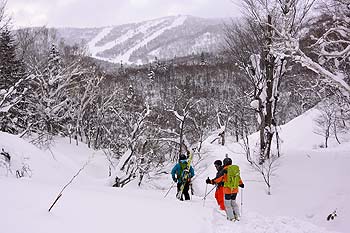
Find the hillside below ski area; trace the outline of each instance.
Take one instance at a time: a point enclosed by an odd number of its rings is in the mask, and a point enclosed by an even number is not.
[[[170,163],[156,180],[146,176],[139,187],[136,179],[123,188],[112,187],[113,176],[109,176],[109,162],[103,151],[93,151],[81,142],[77,147],[74,142],[70,143],[68,138],[56,138],[48,151],[39,149],[20,137],[0,132],[0,147],[2,151],[0,159],[0,217],[1,221],[0,232],[9,233],[58,233],[67,232],[94,233],[98,232],[105,233],[125,232],[130,233],[150,232],[157,233],[176,233],[184,231],[194,233],[246,233],[250,232],[267,233],[308,233],[349,232],[350,228],[350,188],[349,184],[350,145],[349,138],[343,135],[341,144],[331,140],[328,148],[320,147],[325,139],[314,132],[315,125],[313,119],[319,114],[318,110],[312,109],[280,127],[281,147],[282,153],[271,174],[271,195],[267,195],[267,187],[261,174],[251,167],[246,158],[242,146],[231,138],[227,138],[225,147],[212,140],[216,137],[215,133],[205,141],[200,156],[194,152],[192,165],[195,172],[192,182],[193,193],[188,201],[179,201],[176,197],[176,187],[172,188],[171,170],[175,163]],[[240,172],[245,188],[240,188],[237,200],[241,214],[241,221],[227,221],[225,212],[220,210],[216,202],[212,185],[205,185],[207,177],[214,178],[216,172],[213,162],[218,159],[223,160],[226,154],[240,167]],[[250,135],[251,143],[257,141],[257,135]],[[60,193],[62,194],[50,211],[48,211]]]

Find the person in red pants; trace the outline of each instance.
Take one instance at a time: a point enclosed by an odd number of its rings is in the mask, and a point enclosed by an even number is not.
[[[244,184],[240,176],[239,167],[236,165],[232,165],[232,159],[227,157],[223,161],[223,175],[215,179],[208,181],[212,184],[218,184],[224,182],[223,190],[224,194],[224,201],[226,214],[229,221],[239,221],[240,219],[239,207],[236,201],[236,198],[240,188],[244,188]],[[237,178],[237,180],[234,179]]]
[[[211,182],[211,179],[208,177],[206,181],[207,184],[215,184],[216,186],[215,197],[219,206],[221,210],[225,210],[224,201],[224,182],[220,182],[216,184]],[[216,177],[212,180],[214,180],[224,175],[224,172],[221,160],[216,160],[214,163],[214,165],[217,171]]]

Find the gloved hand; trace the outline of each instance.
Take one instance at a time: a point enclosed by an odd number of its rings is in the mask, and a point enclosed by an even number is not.
[[[174,177],[172,178],[175,183],[177,182],[177,179]]]
[[[241,188],[244,188],[244,184],[242,183],[243,184],[239,184],[240,189]]]
[[[210,181],[209,176],[206,180],[206,184],[211,184],[211,179]]]

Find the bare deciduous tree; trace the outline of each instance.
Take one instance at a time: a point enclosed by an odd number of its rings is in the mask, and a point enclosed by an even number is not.
[[[325,140],[324,145],[325,148],[328,148],[329,144],[329,139],[333,136],[340,145],[341,143],[340,136],[344,133],[346,133],[348,129],[349,120],[345,113],[349,111],[349,102],[343,102],[343,99],[336,95],[333,95],[332,97],[325,100],[319,103],[317,107],[320,113],[316,119],[314,120],[316,124],[316,128],[314,132],[324,137]]]

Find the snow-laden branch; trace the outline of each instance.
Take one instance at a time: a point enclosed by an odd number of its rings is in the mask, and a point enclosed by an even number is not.
[[[308,68],[312,70],[321,76],[325,77],[331,80],[339,87],[347,91],[349,96],[350,90],[350,86],[346,83],[344,79],[344,75],[340,72],[333,72],[321,65],[321,64],[314,61],[310,58],[300,49],[299,44],[299,38],[295,37],[296,33],[292,34],[292,30],[291,17],[295,16],[286,11],[283,11],[280,13],[281,17],[282,25],[278,25],[268,24],[267,22],[261,21],[261,17],[256,18],[261,25],[267,25],[273,29],[274,35],[274,42],[271,47],[270,54],[281,57],[290,57],[295,61]],[[350,29],[341,25],[340,26],[334,27],[330,29],[318,40],[316,44],[321,45],[321,52],[320,56],[330,56],[334,58],[339,57],[348,57],[350,54],[350,45],[346,46],[343,50],[337,51],[327,52],[324,48],[324,41],[333,33],[337,33],[345,38],[350,39],[349,32]],[[289,5],[289,9],[296,9],[297,5],[297,1],[293,1],[279,0],[280,3],[283,10],[286,3],[292,4],[294,5]],[[349,21],[344,23],[348,25]]]
[[[350,86],[346,83],[344,79],[344,75],[341,73],[334,74],[316,62],[315,62],[310,58],[304,54],[301,50],[299,50],[295,53],[299,55],[294,55],[293,58],[296,62],[298,62],[302,65],[312,70],[316,73],[320,75],[330,79],[334,81],[334,83],[338,85],[338,87],[345,89],[345,90],[349,93],[345,94],[349,96],[350,92]]]
[[[18,92],[18,89],[21,84],[26,80],[32,77],[30,76],[26,77],[28,78],[18,80],[15,84],[6,90],[4,89],[0,90],[0,112],[7,112],[19,102],[28,90],[29,89],[25,88],[20,92]]]
[[[142,128],[146,118],[150,115],[151,111],[148,103],[146,103],[146,108],[141,114],[141,115],[138,120],[137,123],[134,124],[134,128],[131,134],[131,139],[136,139],[137,137],[137,132]]]
[[[185,112],[184,115],[180,115],[175,109],[169,109],[168,111],[173,113],[178,121],[183,122],[185,118],[186,114]]]

